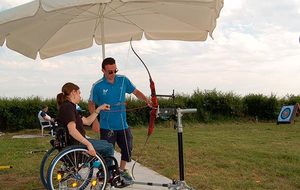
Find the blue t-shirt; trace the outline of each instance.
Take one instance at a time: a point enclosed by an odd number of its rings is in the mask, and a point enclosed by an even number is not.
[[[111,109],[108,111],[101,111],[100,116],[100,127],[104,129],[115,130],[120,130],[128,128],[126,117],[126,113],[125,96],[126,93],[131,94],[136,88],[132,83],[126,76],[120,75],[116,75],[113,85],[107,81],[105,77],[102,78],[93,84],[90,95],[90,101],[94,102],[97,107],[105,103],[110,105]]]

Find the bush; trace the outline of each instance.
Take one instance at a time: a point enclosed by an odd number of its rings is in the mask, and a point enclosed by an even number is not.
[[[191,97],[188,103],[190,105],[196,105],[197,109],[197,119],[200,121],[206,122],[215,121],[219,121],[233,119],[240,117],[242,114],[241,98],[238,96],[232,93],[223,93],[218,91],[214,90],[206,90],[202,92],[198,90],[197,89]]]
[[[291,95],[286,95],[285,97],[280,100],[280,104],[283,105],[295,105],[296,103],[300,103],[300,96],[298,95],[299,96]]]
[[[279,111],[279,102],[276,97],[277,96],[272,95],[269,97],[265,96],[261,94],[252,94],[245,96],[243,99],[244,113],[249,116],[252,117],[265,120],[275,120]]]
[[[35,97],[25,99],[19,98],[11,98],[13,99],[1,98],[0,101],[0,130],[5,130],[3,131],[10,130],[18,130],[26,128],[35,128],[39,127],[39,123],[37,119],[37,114],[43,102],[40,98],[36,97]]]
[[[159,98],[158,103],[159,101],[160,108],[179,108],[183,109],[190,108],[197,108],[197,114],[185,114],[182,120],[192,122],[198,121],[203,122],[215,122],[237,120],[245,118],[257,118],[261,120],[275,121],[280,110],[280,106],[284,104],[295,104],[300,102],[300,96],[288,95],[282,99],[278,100],[276,96],[272,95],[268,97],[261,94],[250,94],[244,97],[241,97],[231,92],[229,93],[224,93],[213,89],[215,90],[203,90],[205,91],[196,90],[192,95],[178,94],[175,95],[175,101],[170,98]],[[18,130],[26,128],[40,128],[37,115],[42,105],[48,105],[49,109],[49,115],[55,118],[57,115],[56,99],[42,99],[38,97],[31,97],[29,98],[0,98],[0,131],[9,131]],[[143,125],[148,125],[149,123],[150,108],[146,107],[145,102],[132,98],[127,98],[126,102],[127,112],[127,121],[130,126]],[[82,101],[79,105],[84,111],[83,116],[89,116],[88,105],[87,101]],[[159,123],[162,120],[155,120]]]

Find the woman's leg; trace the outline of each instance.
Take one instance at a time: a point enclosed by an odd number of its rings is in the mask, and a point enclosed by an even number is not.
[[[106,140],[102,140],[88,139],[91,143],[96,151],[104,157],[108,156],[112,156],[113,158],[114,154],[114,149],[112,144],[107,142]]]

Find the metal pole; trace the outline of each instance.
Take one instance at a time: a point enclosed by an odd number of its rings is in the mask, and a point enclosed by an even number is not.
[[[177,123],[178,141],[178,147],[179,165],[179,171],[180,181],[184,181],[184,165],[183,148],[183,138],[182,134],[183,132],[182,117],[184,113],[192,113],[197,112],[197,109],[182,109],[178,108],[177,111]]]
[[[103,4],[99,5],[102,7],[100,7],[101,11],[100,9],[101,13],[100,11],[101,16],[100,17],[101,37],[102,54],[102,60],[106,59],[105,58],[105,42],[104,27],[104,9],[105,9]]]
[[[178,132],[178,149],[179,165],[179,171],[180,181],[184,181],[184,165],[183,150],[182,134],[182,132]]]

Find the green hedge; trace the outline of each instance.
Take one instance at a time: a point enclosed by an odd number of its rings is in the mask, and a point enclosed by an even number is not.
[[[197,108],[197,114],[187,114],[182,118],[186,121],[196,122],[216,122],[251,119],[252,120],[256,119],[270,121],[276,121],[281,105],[295,104],[300,102],[300,96],[288,95],[279,99],[275,95],[267,96],[260,94],[250,94],[242,97],[231,92],[230,93],[226,93],[215,90],[207,90],[203,91],[197,90],[191,95],[181,94],[177,94],[174,103],[172,99],[159,99],[159,104],[161,108],[170,107],[175,108],[179,107],[183,109],[186,108]],[[28,98],[0,98],[0,131],[12,131],[27,128],[40,128],[37,115],[42,105],[48,105],[49,109],[49,115],[56,118],[57,112],[55,99],[43,99],[39,97],[32,97]],[[149,113],[150,109],[145,106],[144,102],[131,98],[127,99],[127,121],[130,126],[143,125],[148,125]],[[80,103],[80,107],[84,110],[86,110],[85,115],[88,115],[88,103],[84,101]],[[164,120],[158,120],[159,123]]]
[[[39,123],[37,117],[37,115],[42,105],[46,104],[49,108],[49,114],[55,116],[56,105],[54,100],[42,100],[41,98],[37,97],[33,97],[29,98],[25,98],[27,99],[19,98],[10,98],[12,99],[5,98],[1,98],[0,101],[0,129],[1,131],[12,130],[17,130],[27,128],[39,128]]]
[[[272,95],[269,97],[265,96],[261,94],[252,94],[245,96],[243,99],[244,113],[250,117],[254,117],[258,119],[269,120],[275,119],[277,116],[280,108],[279,104],[279,100],[277,100],[276,96]]]
[[[206,90],[202,92],[203,91],[196,90],[189,100],[188,103],[188,107],[196,107],[197,109],[197,119],[198,121],[207,122],[227,120],[231,120],[233,119],[240,118],[242,115],[242,101],[241,97],[232,93],[225,93],[214,90]]]

